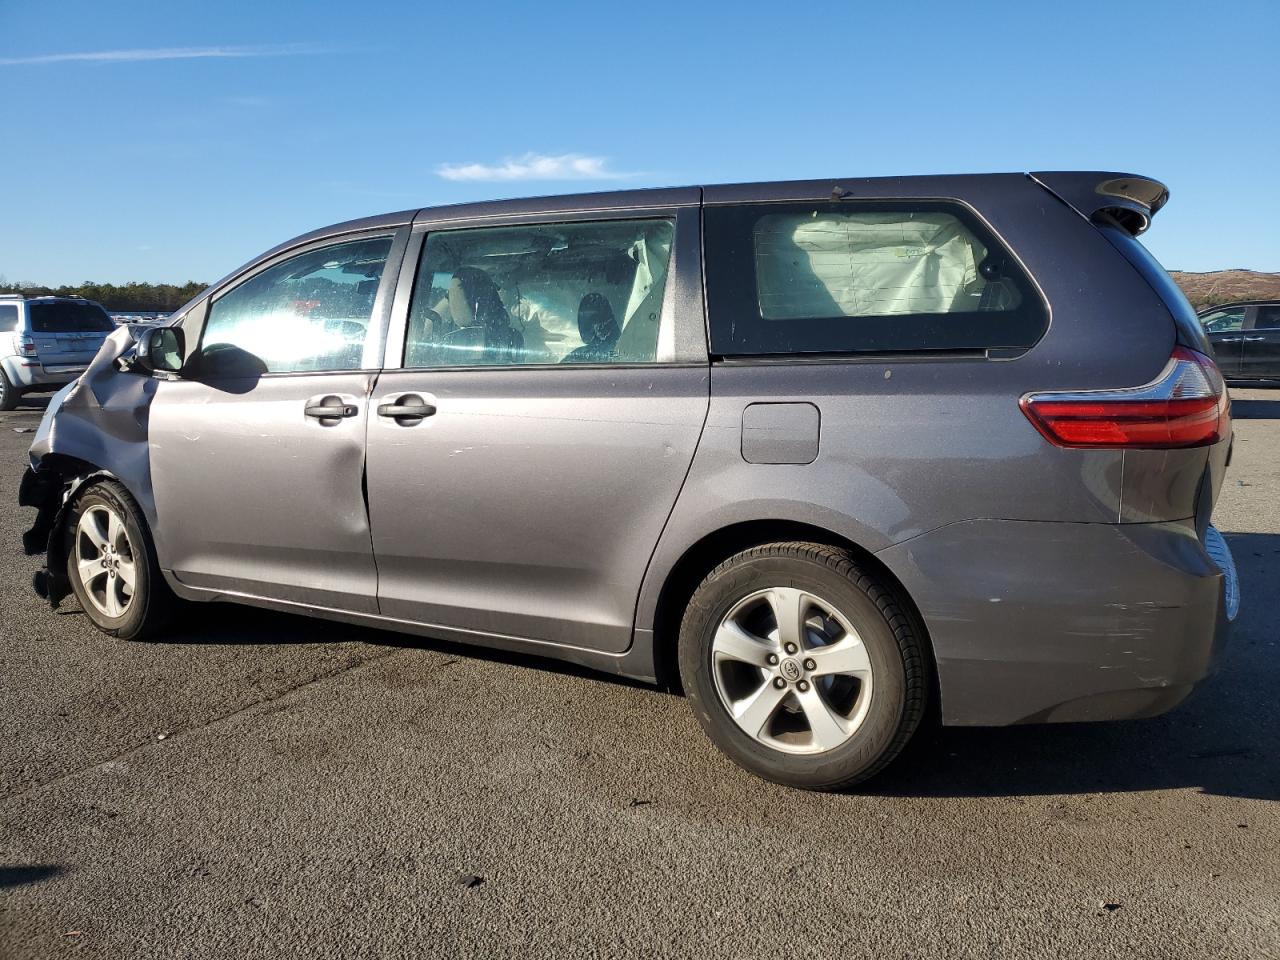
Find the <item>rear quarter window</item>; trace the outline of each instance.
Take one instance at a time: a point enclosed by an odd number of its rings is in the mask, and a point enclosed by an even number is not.
[[[19,320],[18,307],[13,304],[0,304],[0,333],[6,333],[16,331]]]
[[[1042,298],[1015,259],[966,207],[948,202],[840,202],[777,203],[706,207],[704,214],[707,285],[713,353],[722,356],[748,355],[874,353],[1024,349],[1035,343],[1047,328],[1048,314]]]

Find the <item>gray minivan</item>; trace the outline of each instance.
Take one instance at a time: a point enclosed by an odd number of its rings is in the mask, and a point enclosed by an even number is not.
[[[733,760],[771,780],[819,790],[846,787],[884,768],[933,709],[944,723],[989,725],[1151,716],[1175,706],[1206,673],[1239,603],[1230,551],[1209,520],[1231,451],[1230,401],[1190,304],[1136,239],[1168,197],[1152,179],[1112,173],[1042,173],[769,183],[528,199],[408,211],[330,226],[272,249],[213,286],[162,327],[118,330],[84,376],[54,399],[36,436],[20,501],[40,510],[25,547],[48,558],[34,584],[55,605],[71,594],[104,632],[127,639],[181,629],[182,601],[231,601],[547,656],[683,689],[710,738]]]

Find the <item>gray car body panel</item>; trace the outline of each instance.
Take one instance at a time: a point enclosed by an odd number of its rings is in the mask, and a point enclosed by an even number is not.
[[[1223,627],[1221,577],[1196,539],[1219,488],[1229,442],[1184,452],[1072,450],[1050,446],[1019,411],[1018,398],[1030,391],[1127,387],[1149,382],[1165,367],[1176,337],[1162,298],[1092,225],[1084,185],[1124,174],[1052,174],[1052,190],[1024,174],[751,184],[484,203],[401,213],[331,227],[283,244],[230,275],[176,314],[192,350],[209,301],[291,250],[353,234],[394,230],[403,262],[388,262],[375,313],[383,371],[268,377],[244,392],[119,372],[128,337],[101,353],[77,390],[49,414],[31,457],[61,454],[118,476],[143,504],[167,578],[182,597],[224,599],[509,649],[530,650],[646,680],[659,675],[659,603],[684,559],[725,530],[758,523],[794,525],[855,546],[896,578],[926,624],[938,667],[944,719],[951,724],[1138,716],[1172,706],[1204,672]],[[866,356],[779,361],[707,357],[700,251],[678,237],[668,297],[679,323],[680,364],[610,368],[398,371],[416,251],[424,231],[499,223],[671,211],[686,223],[700,204],[829,199],[950,199],[969,206],[1018,258],[1043,295],[1051,319],[1043,338],[1017,357]],[[338,434],[282,411],[328,392],[350,397],[363,411]],[[405,428],[371,415],[371,406],[406,393],[428,394],[439,403],[439,420]],[[758,419],[746,411],[759,402],[806,405],[816,416]],[[188,525],[158,517],[190,516],[213,501],[246,513],[225,524],[216,510]],[[778,424],[802,424],[804,438],[782,436]],[[239,474],[249,464],[264,475],[248,486]],[[385,572],[382,604],[368,585]],[[242,502],[265,489],[271,506]]]
[[[934,646],[945,723],[991,725],[1044,721],[1075,721],[1153,715],[1175,706],[1209,670],[1215,648],[1226,627],[1222,603],[1223,574],[1208,557],[1191,524],[1075,524],[973,520],[951,524],[877,553],[916,601]]]

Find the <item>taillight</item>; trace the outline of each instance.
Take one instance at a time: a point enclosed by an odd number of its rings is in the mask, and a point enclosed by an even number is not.
[[[37,357],[37,346],[34,340],[31,336],[24,334],[19,334],[14,336],[15,348],[20,355],[27,357]]]
[[[1156,379],[1145,386],[1111,390],[1028,393],[1019,404],[1030,421],[1046,438],[1056,445],[1077,448],[1181,448],[1209,445],[1223,438],[1228,432],[1230,405],[1223,379],[1213,359],[1181,345],[1174,350],[1168,364]]]

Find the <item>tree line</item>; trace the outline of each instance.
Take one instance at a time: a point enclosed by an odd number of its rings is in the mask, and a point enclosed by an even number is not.
[[[50,287],[32,283],[6,283],[0,277],[0,293],[20,293],[28,297],[47,296],[83,297],[101,304],[111,312],[170,312],[183,305],[207,287],[206,283],[191,281],[181,285],[132,282],[120,285],[87,281],[81,284]]]

